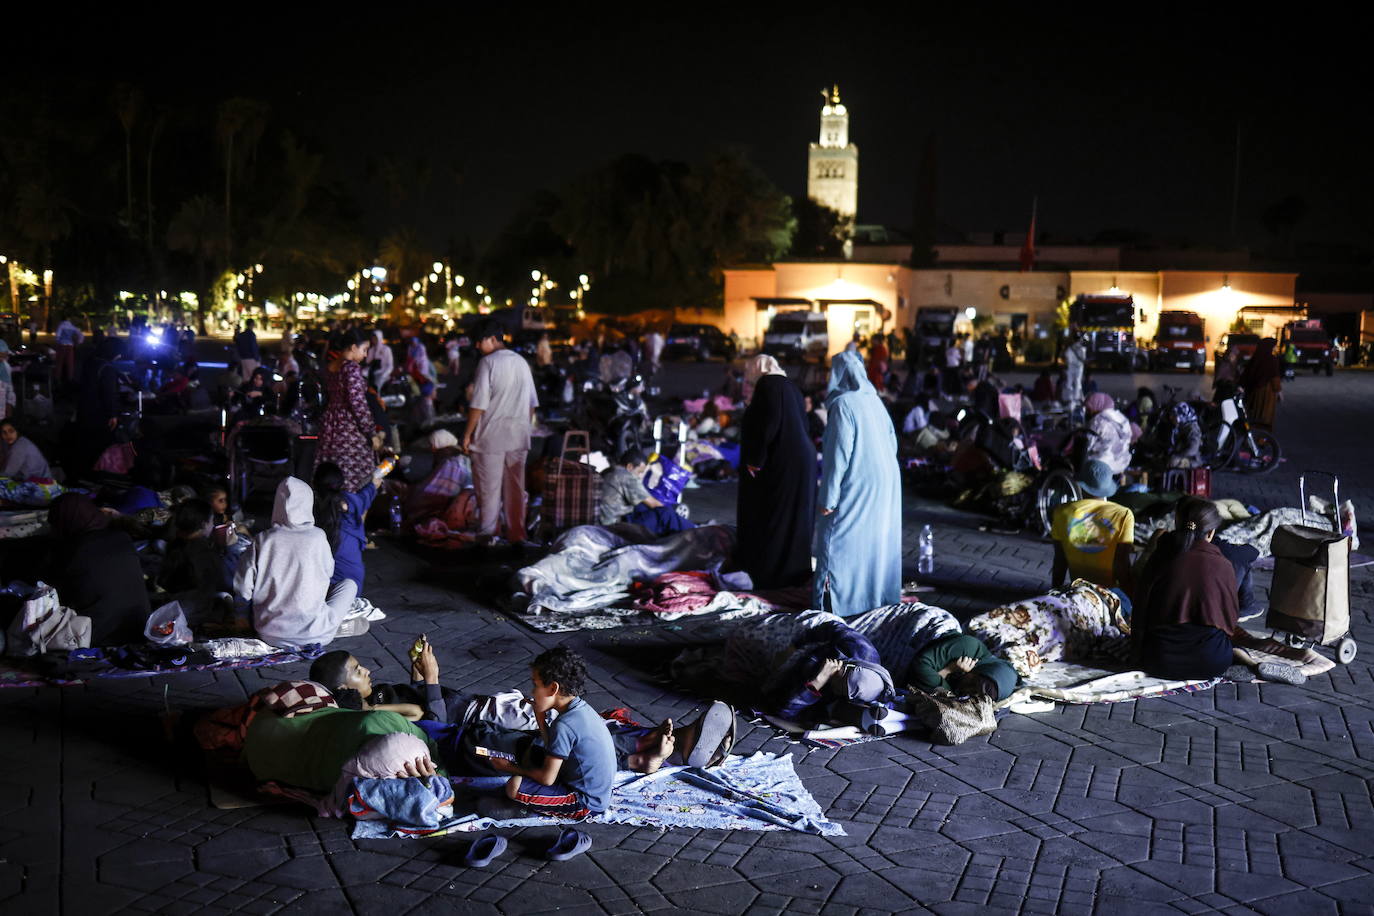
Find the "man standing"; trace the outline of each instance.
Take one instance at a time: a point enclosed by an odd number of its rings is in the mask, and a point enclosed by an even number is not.
[[[75,349],[84,339],[84,335],[72,322],[68,316],[64,317],[55,331],[56,349],[56,379],[59,384],[75,382]]]
[[[501,324],[488,320],[477,331],[477,345],[482,357],[477,367],[470,401],[462,449],[470,454],[480,513],[480,534],[485,538],[495,538],[503,509],[507,539],[518,544],[526,539],[525,527],[526,495],[524,488],[526,458],[529,450],[531,427],[538,401],[531,370],[522,356],[505,349]]]
[[[1064,352],[1064,358],[1066,373],[1065,398],[1072,414],[1076,415],[1080,412],[1083,399],[1083,376],[1087,350],[1084,340],[1076,325],[1071,325],[1069,331],[1069,342]]]
[[[240,363],[240,372],[245,380],[251,378],[253,371],[260,365],[261,359],[258,343],[254,330],[256,324],[252,318],[246,320],[243,330],[234,335],[234,342]]]

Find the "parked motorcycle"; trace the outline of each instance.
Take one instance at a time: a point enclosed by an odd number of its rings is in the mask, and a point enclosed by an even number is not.
[[[650,440],[650,418],[644,398],[644,382],[640,375],[633,376],[608,383],[591,380],[584,381],[581,402],[578,408],[580,426],[591,433],[596,444],[602,447],[613,461],[630,448],[643,449]]]
[[[1250,424],[1244,401],[1244,391],[1238,387],[1216,404],[1210,404],[1201,416],[1205,447],[1204,458],[1208,466],[1215,470],[1231,469],[1246,473],[1267,473],[1277,467],[1282,457],[1282,450],[1279,442],[1271,431],[1254,427]]]

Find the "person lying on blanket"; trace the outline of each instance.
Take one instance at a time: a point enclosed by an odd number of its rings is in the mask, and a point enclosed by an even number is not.
[[[361,776],[382,777],[423,777],[438,773],[433,748],[424,732],[397,713],[386,711],[359,711],[334,708],[324,708],[288,718],[269,711],[259,712],[249,724],[243,742],[243,757],[258,782],[275,782],[321,794],[331,794],[334,801],[321,803],[336,814],[353,778]],[[399,744],[404,753],[388,765],[378,769],[375,763],[377,747],[393,748]]]
[[[953,634],[937,640],[918,652],[908,668],[907,677],[912,688],[930,692],[943,688],[961,696],[986,696],[996,701],[1006,699],[1016,688],[1019,676],[1009,662],[995,656],[980,639],[966,634]]]
[[[354,656],[342,649],[323,654],[311,664],[309,679],[329,689],[341,708],[394,711],[411,721],[424,720],[464,726],[481,722],[517,733],[539,732],[538,718],[531,700],[515,689],[489,695],[461,692],[439,685],[439,665],[432,646],[423,635],[413,659],[410,684],[374,684],[371,671]],[[730,751],[735,722],[734,711],[727,703],[715,702],[692,723],[678,727],[671,718],[654,727],[634,725],[612,718],[604,719],[615,746],[618,768],[645,773],[655,772],[665,763],[673,765],[714,766]],[[552,722],[559,712],[549,709],[545,720]]]
[[[764,685],[764,703],[768,711],[784,719],[804,725],[817,724],[837,719],[850,721],[864,708],[889,705],[897,698],[890,675],[880,662],[878,652],[869,639],[851,627],[837,621],[828,621],[800,632],[794,639],[791,653]]]

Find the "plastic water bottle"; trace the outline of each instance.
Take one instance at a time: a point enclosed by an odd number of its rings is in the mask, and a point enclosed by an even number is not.
[[[400,534],[402,527],[402,520],[403,516],[401,503],[398,495],[391,495],[389,510],[390,529],[392,534]]]
[[[933,532],[930,525],[926,523],[920,531],[918,545],[918,573],[922,575],[928,575],[933,572],[934,564],[934,545]]]

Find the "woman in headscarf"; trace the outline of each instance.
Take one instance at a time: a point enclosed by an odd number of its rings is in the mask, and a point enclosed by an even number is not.
[[[336,334],[331,340],[330,349],[334,354],[326,377],[327,399],[315,465],[328,461],[337,464],[345,473],[345,487],[355,493],[370,481],[376,466],[373,441],[378,429],[368,401],[366,384],[361,366],[368,354],[368,340],[360,331],[350,330]]]
[[[89,497],[78,493],[65,493],[52,502],[48,515],[53,537],[47,581],[55,587],[61,604],[79,615],[89,617],[92,624],[92,646],[118,645],[142,640],[144,627],[151,610],[140,562],[129,534],[106,526],[109,518]]]
[[[808,423],[802,395],[772,356],[760,355],[748,361],[745,378],[750,399],[741,424],[741,470],[737,503],[738,544],[737,562],[749,574],[756,588],[764,589],[804,585],[811,577],[811,541],[817,477],[815,448],[808,435]]]
[[[1194,497],[1184,497],[1176,507],[1176,532],[1161,536],[1139,577],[1131,631],[1141,667],[1152,676],[1171,679],[1202,679],[1220,676],[1235,662],[1248,663],[1248,656],[1233,653],[1233,635],[1244,637],[1238,622],[1238,596],[1234,566],[1212,541],[1222,521],[1213,502]]]
[[[380,392],[390,379],[394,369],[394,357],[390,347],[386,342],[384,332],[378,327],[372,331],[372,341],[370,349],[371,363],[371,377],[373,386]]]
[[[1277,341],[1273,338],[1264,338],[1258,345],[1255,353],[1246,366],[1240,377],[1240,385],[1245,391],[1246,410],[1251,424],[1267,429],[1273,430],[1275,415],[1282,388],[1280,363],[1274,352]]]
[[[832,358],[830,387],[827,396],[828,421],[823,441],[822,479],[819,498],[822,517],[818,520],[815,543],[817,565],[813,585],[813,607],[848,617],[876,607],[899,603],[901,590],[901,488],[895,431],[886,409],[867,377],[862,359],[855,353],[843,352]]]
[[[1088,425],[1089,439],[1085,458],[1099,460],[1108,466],[1114,476],[1124,472],[1130,463],[1132,434],[1129,421],[1116,407],[1113,398],[1106,393],[1098,392],[1089,396],[1084,404],[1090,420]]]

